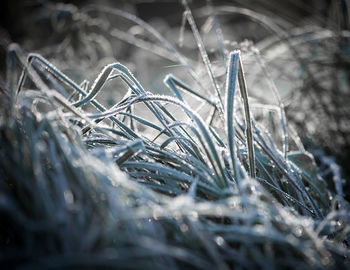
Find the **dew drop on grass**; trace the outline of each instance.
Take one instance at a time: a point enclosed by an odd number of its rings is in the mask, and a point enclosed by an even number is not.
[[[199,216],[197,211],[192,211],[191,210],[190,215],[194,220],[197,220]]]
[[[301,227],[296,227],[298,228],[295,228],[294,232],[297,237],[301,237],[302,236],[302,232],[303,232]]]
[[[224,244],[224,240],[223,237],[219,236],[218,236],[216,237],[215,238],[215,242],[218,244],[216,245],[222,246]]]
[[[250,188],[252,190],[250,191],[254,193],[255,191],[256,193],[256,188],[253,184]]]
[[[189,228],[188,227],[186,224],[181,224],[180,228],[181,232],[187,232]]]
[[[73,204],[74,200],[74,198],[72,192],[69,190],[65,190],[64,193],[64,198],[67,204]]]

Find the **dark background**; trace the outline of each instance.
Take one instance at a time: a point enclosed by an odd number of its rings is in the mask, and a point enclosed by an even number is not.
[[[232,0],[230,1],[214,0],[211,2],[215,5],[233,4],[237,6],[252,8],[256,11],[264,13],[273,16],[277,15],[295,25],[302,23],[305,18],[312,18],[322,25],[326,23],[330,7],[334,1],[330,0],[293,0],[295,1],[287,0],[282,1],[280,0]],[[30,38],[30,29],[28,29],[28,18],[42,5],[49,2],[53,3],[56,1],[14,0],[12,1],[4,1],[1,3],[0,16],[0,23],[3,32],[5,29],[9,37],[12,41],[19,43],[25,39]],[[131,1],[126,0],[116,1],[90,1],[74,0],[68,1],[57,1],[55,2],[70,3],[78,6],[82,6],[91,3],[103,5],[108,5],[121,8],[133,6],[135,11],[138,16],[146,21],[155,17],[161,17],[167,20],[170,24],[178,23],[179,17],[184,10],[179,1],[174,0],[152,1],[147,0]],[[209,1],[197,0],[190,2],[191,7],[201,7]],[[349,29],[347,20],[342,22],[343,29]],[[340,5],[345,5],[347,1],[338,1]],[[342,17],[347,19],[347,16]]]

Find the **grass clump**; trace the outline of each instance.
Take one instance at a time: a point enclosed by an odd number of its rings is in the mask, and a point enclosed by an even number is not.
[[[151,26],[135,16],[120,10],[101,10],[130,21],[152,34],[155,41],[131,39],[143,47],[159,48],[158,55],[166,51],[174,62],[182,65],[190,81],[185,81],[172,74],[166,76],[163,83],[173,92],[165,95],[146,89],[126,66],[118,62],[106,65],[90,86],[86,79],[79,84],[40,54],[25,54],[17,44],[8,46],[7,77],[6,86],[2,94],[0,170],[0,234],[1,264],[10,269],[73,269],[77,268],[106,269],[122,268],[129,269],[227,269],[282,268],[313,269],[346,268],[349,262],[349,205],[341,192],[342,182],[337,181],[337,193],[329,188],[326,181],[320,176],[312,155],[305,150],[298,136],[287,126],[282,100],[276,107],[251,101],[244,71],[243,54],[259,55],[256,49],[241,53],[238,49],[226,54],[220,31],[216,31],[224,61],[224,71],[219,77],[220,67],[212,63],[188,5],[184,0],[185,16],[194,34],[204,66],[197,68],[190,65],[191,59],[180,53]],[[119,82],[117,90],[125,95],[109,107],[99,99],[115,80]],[[259,107],[262,111],[274,112],[278,117],[269,119],[280,128],[272,135],[264,124],[264,114],[253,114],[253,107]],[[75,15],[90,23],[90,7],[80,11],[74,9]],[[271,89],[277,94],[276,87],[265,69]],[[193,105],[194,99],[205,105],[198,107]],[[126,32],[123,39],[132,37]]]

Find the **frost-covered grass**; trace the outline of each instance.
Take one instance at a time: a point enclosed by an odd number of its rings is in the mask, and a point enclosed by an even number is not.
[[[147,49],[150,45],[159,56],[165,53],[171,60],[182,66],[188,75],[186,81],[170,73],[163,80],[170,92],[166,95],[156,94],[157,90],[147,89],[124,64],[117,62],[106,65],[90,86],[87,80],[78,83],[41,55],[34,53],[25,54],[17,44],[8,47],[7,84],[2,97],[0,163],[0,263],[7,269],[199,269],[304,269],[345,268],[349,266],[349,245],[350,215],[348,202],[343,197],[341,177],[335,177],[335,189],[321,177],[312,155],[305,150],[298,136],[288,125],[278,91],[256,48],[243,53],[238,50],[228,51],[213,11],[211,15],[223,64],[219,67],[209,58],[200,32],[190,9],[184,0],[184,21],[188,21],[203,64],[199,69],[150,25],[124,11],[100,8],[104,12],[124,17],[152,35],[155,41],[129,40]],[[242,59],[244,53],[256,56],[268,83],[267,93],[277,98],[277,106],[251,102]],[[115,90],[126,94],[109,108],[98,99],[115,80],[121,82]],[[75,12],[87,21],[90,8]],[[264,124],[266,119],[275,125],[274,134]],[[124,33],[123,40],[132,38],[131,33]],[[222,66],[224,70],[221,76],[215,75]],[[263,113],[252,113],[256,108]]]

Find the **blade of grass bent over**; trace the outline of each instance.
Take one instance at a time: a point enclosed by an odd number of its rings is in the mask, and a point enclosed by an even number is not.
[[[213,141],[209,131],[204,122],[199,115],[189,108],[182,102],[171,97],[167,96],[161,96],[146,94],[136,97],[133,102],[161,101],[172,103],[181,107],[184,111],[190,115],[192,120],[198,125],[199,132],[195,129],[192,130],[198,138],[207,154],[208,158],[210,161],[215,171],[217,183],[219,187],[223,188],[228,186],[221,160],[216,147]],[[118,109],[110,110],[95,116],[96,118],[103,117],[108,117],[116,114],[120,111],[119,107]]]

